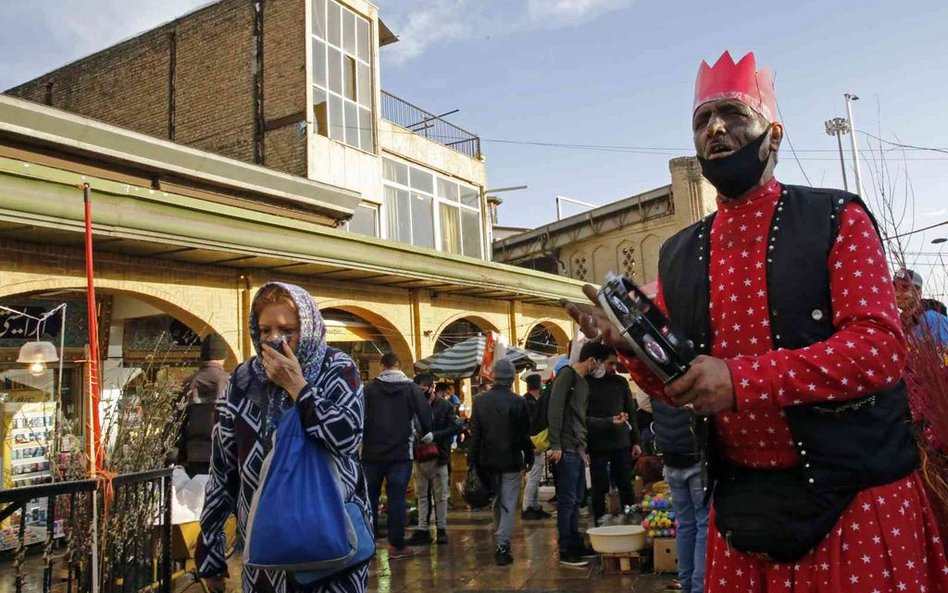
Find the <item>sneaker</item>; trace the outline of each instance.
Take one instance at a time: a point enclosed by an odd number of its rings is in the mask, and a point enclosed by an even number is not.
[[[405,543],[410,546],[429,545],[432,543],[430,532],[427,530],[423,530],[417,529]]]
[[[553,516],[549,513],[548,513],[541,508],[535,507],[529,507],[522,512],[521,518],[524,520],[542,520],[551,518]]]
[[[510,550],[510,546],[498,546],[495,553],[495,561],[496,565],[501,566],[505,566],[509,565],[513,563],[513,557]]]
[[[389,560],[396,560],[400,559],[409,558],[414,555],[414,550],[406,546],[400,549],[396,548],[393,546],[388,546],[388,554]]]
[[[582,568],[589,565],[589,560],[584,559],[575,552],[561,552],[559,556],[559,562],[561,565],[573,568]]]
[[[581,558],[585,560],[591,560],[599,558],[599,553],[589,547],[584,545],[584,546],[576,548],[575,553],[577,555]]]
[[[521,514],[521,520],[539,520],[540,518],[538,514],[536,509],[532,508],[528,508],[523,510]]]
[[[436,542],[440,545],[447,544],[449,541],[448,536],[445,529],[437,529]]]

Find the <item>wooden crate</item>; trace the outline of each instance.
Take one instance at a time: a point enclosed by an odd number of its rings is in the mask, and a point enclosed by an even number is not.
[[[617,574],[622,575],[640,571],[641,561],[641,557],[639,552],[626,552],[624,553],[601,553],[603,565],[603,573],[613,575]]]

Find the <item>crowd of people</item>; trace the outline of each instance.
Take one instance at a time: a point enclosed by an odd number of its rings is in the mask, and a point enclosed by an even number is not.
[[[714,66],[702,64],[696,85],[692,122],[696,152],[705,177],[718,191],[718,211],[674,235],[661,249],[656,304],[697,352],[685,374],[666,385],[629,349],[628,337],[600,307],[595,287],[584,287],[593,304],[566,308],[589,339],[548,385],[528,376],[525,395],[513,392],[517,369],[505,358],[494,363],[490,388],[472,398],[469,425],[462,427],[448,387],[426,374],[409,379],[393,354],[384,355],[382,373],[363,386],[352,360],[325,344],[325,325],[311,296],[300,287],[275,282],[262,287],[254,299],[249,329],[258,355],[235,369],[224,392],[211,345],[205,367],[188,387],[194,406],[218,398],[213,435],[199,444],[197,412],[186,423],[185,462],[210,471],[198,558],[199,571],[213,591],[221,590],[227,571],[223,526],[228,515],[236,511],[240,533],[245,529],[273,433],[284,411],[296,405],[307,435],[319,441],[330,457],[344,500],[355,503],[378,533],[382,484],[386,486],[386,527],[390,561],[412,556],[412,546],[447,542],[451,449],[465,432],[468,467],[494,491],[495,563],[504,567],[516,561],[511,545],[520,488],[524,487],[523,520],[548,518],[537,496],[546,465],[554,470],[559,561],[566,566],[584,566],[592,555],[580,533],[580,508],[589,497],[593,520],[605,514],[605,493],[615,484],[622,505],[632,504],[632,463],[644,440],[655,440],[678,517],[679,586],[690,592],[920,591],[948,593],[948,562],[919,466],[916,427],[937,440],[945,409],[909,408],[910,400],[927,402],[924,382],[911,379],[914,353],[934,351],[942,378],[948,320],[938,306],[921,299],[922,277],[906,268],[891,276],[873,218],[858,195],[780,184],[773,175],[784,134],[769,69],[758,70],[752,53],[735,63],[726,52]],[[279,592],[302,589],[291,572],[243,566],[243,591]],[[360,564],[304,588],[321,593],[360,593],[366,589],[367,564]],[[406,539],[407,491],[413,475],[420,518]],[[620,362],[650,400],[633,397],[628,380],[615,374]],[[429,513],[432,506],[436,524],[432,541]]]

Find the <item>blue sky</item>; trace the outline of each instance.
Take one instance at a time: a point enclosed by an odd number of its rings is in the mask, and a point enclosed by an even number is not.
[[[402,40],[381,50],[383,88],[436,113],[460,109],[450,120],[482,136],[490,187],[529,184],[529,190],[503,194],[501,224],[533,227],[553,220],[555,194],[602,204],[668,183],[668,159],[691,153],[690,114],[694,77],[701,59],[713,61],[727,48],[737,57],[750,50],[775,70],[780,111],[804,171],[813,185],[842,187],[835,141],[822,130],[825,119],[844,115],[843,92],[859,94],[855,117],[858,128],[905,144],[948,148],[948,119],[945,115],[948,2],[921,0],[909,3],[880,0],[802,0],[767,3],[733,0],[711,3],[692,0],[377,0],[383,19]],[[204,1],[45,0],[31,3],[0,0],[10,27],[1,42],[5,58],[0,65],[0,87],[8,87],[184,13]],[[913,216],[902,221],[902,231],[948,220],[948,153],[908,151],[887,154],[898,203],[906,201],[906,170],[914,193]],[[913,236],[908,250],[935,254],[909,257],[924,276],[935,270],[938,248],[928,241],[948,234],[947,226]],[[785,142],[777,175],[786,183],[808,183]],[[647,148],[644,152],[546,147],[502,143],[495,140]],[[862,162],[867,191],[873,194],[872,166],[880,161]]]

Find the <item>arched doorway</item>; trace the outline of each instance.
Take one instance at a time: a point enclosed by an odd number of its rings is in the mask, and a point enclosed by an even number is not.
[[[485,334],[489,331],[498,331],[498,328],[485,319],[475,316],[465,316],[456,319],[444,325],[436,337],[433,352],[436,354],[472,337]]]
[[[381,371],[380,359],[384,353],[393,352],[398,356],[403,369],[412,369],[414,360],[408,343],[396,328],[379,316],[358,307],[342,305],[338,305],[320,309],[327,328],[327,341],[331,346],[344,352],[352,358],[360,372],[363,382],[378,376]]]
[[[524,343],[524,348],[547,356],[551,356],[567,353],[569,338],[565,331],[557,324],[547,321],[541,321],[534,325],[528,333]]]
[[[22,438],[11,461],[19,470],[15,477],[16,485],[39,483],[49,478],[49,460],[43,458],[53,431],[62,427],[57,420],[68,422],[67,431],[78,436],[84,434],[88,416],[88,311],[85,290],[73,288],[57,288],[2,296],[0,302],[6,309],[0,315],[0,392],[6,393],[6,401],[44,409],[40,417],[30,417],[15,438]],[[177,397],[178,387],[200,364],[201,336],[213,330],[193,314],[181,314],[178,308],[153,297],[126,291],[101,289],[96,294],[101,357],[100,382],[102,389],[99,411],[100,419],[111,418],[126,389],[135,381],[158,380],[170,387],[169,396]],[[50,363],[42,372],[31,373],[16,361],[21,346],[28,340],[52,341],[61,362]],[[56,310],[61,311],[38,325],[29,321]],[[24,473],[21,467],[39,468],[35,471]],[[236,358],[232,350],[228,357],[232,363]]]

